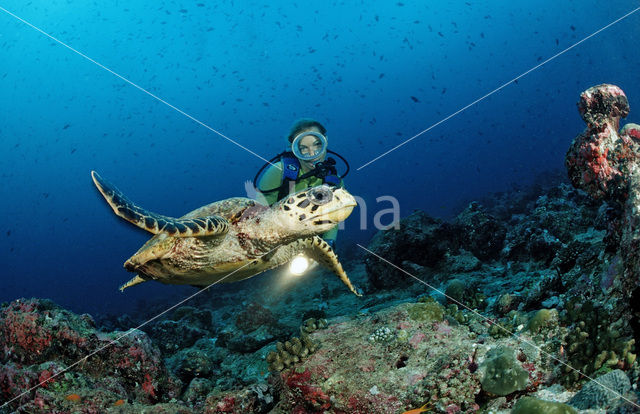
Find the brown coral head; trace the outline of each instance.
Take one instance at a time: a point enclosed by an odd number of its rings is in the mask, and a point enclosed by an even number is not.
[[[609,84],[601,84],[588,89],[581,94],[578,109],[583,119],[589,124],[597,124],[611,120],[615,120],[617,130],[617,123],[620,118],[625,118],[629,113],[630,108],[627,98],[622,89],[617,86]]]

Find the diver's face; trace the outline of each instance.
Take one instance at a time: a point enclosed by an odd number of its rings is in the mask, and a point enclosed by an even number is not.
[[[299,160],[299,161],[304,172],[308,172],[314,168],[316,163],[324,161],[326,157],[326,153],[319,153],[322,149],[322,144],[321,140],[317,137],[313,135],[308,135],[302,137],[299,144],[299,149],[302,154],[306,156],[311,155],[318,155],[318,157],[311,161]],[[320,133],[319,129],[314,127],[308,130],[310,132],[316,132]]]
[[[311,135],[307,135],[300,140],[299,148],[301,153],[306,156],[312,156],[319,155],[321,150],[323,146],[321,141],[318,137]]]

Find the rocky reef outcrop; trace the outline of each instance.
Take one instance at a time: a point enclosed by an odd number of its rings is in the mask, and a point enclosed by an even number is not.
[[[68,411],[81,402],[88,412],[100,412],[126,401],[132,400],[141,404],[166,403],[179,396],[182,383],[167,370],[158,348],[151,341],[147,334],[138,330],[104,333],[95,328],[89,315],[76,315],[59,307],[51,301],[35,299],[19,299],[0,307],[0,348],[1,352],[0,393],[3,401],[8,401],[10,406],[21,412],[57,412]]]

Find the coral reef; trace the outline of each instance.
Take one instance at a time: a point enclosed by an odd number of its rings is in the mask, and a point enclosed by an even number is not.
[[[445,259],[445,253],[458,244],[456,233],[451,225],[430,217],[423,212],[417,211],[400,221],[398,228],[392,228],[386,231],[377,233],[372,240],[368,247],[373,252],[395,264],[412,263],[425,267],[433,267]],[[365,263],[370,284],[374,287],[380,289],[396,288],[413,283],[413,279],[402,272],[392,268],[373,256],[365,256]]]
[[[231,413],[235,414],[252,413],[270,413],[272,409],[277,401],[278,395],[274,394],[274,389],[266,384],[254,384],[246,388],[236,392],[220,392],[214,391],[208,395],[204,404],[204,408],[202,412],[206,414],[214,414]]]
[[[278,372],[293,365],[317,350],[317,345],[311,339],[309,334],[319,329],[325,329],[327,326],[327,321],[323,319],[317,320],[313,318],[308,318],[300,328],[300,337],[294,337],[284,343],[280,342],[276,343],[276,350],[267,354],[266,361],[269,365],[269,370],[273,372]]]
[[[504,396],[516,391],[524,390],[526,388],[529,376],[527,371],[521,367],[515,356],[514,350],[504,346],[492,349],[487,353],[485,361],[480,365],[479,370],[481,377],[481,384],[484,391],[500,396]]]
[[[540,309],[531,317],[527,323],[526,329],[532,333],[538,333],[541,329],[546,328],[550,326],[558,324],[558,312],[554,309]]]
[[[235,317],[235,324],[228,325],[219,332],[217,336],[217,345],[228,349],[234,352],[246,354],[254,352],[271,343],[278,340],[284,340],[288,336],[285,328],[279,324],[277,320],[268,309],[256,302],[251,302],[242,307]]]
[[[566,345],[566,357],[570,366],[589,376],[603,369],[610,369],[621,368],[627,370],[635,363],[636,355],[633,351],[635,340],[632,336],[628,323],[623,319],[619,319],[605,308],[602,304],[589,301],[581,302],[573,298],[567,305],[567,311],[564,317],[564,323],[568,325],[568,331],[563,341]],[[581,379],[581,374],[565,366],[562,381],[568,386],[574,384]]]
[[[306,413],[392,413],[418,406],[429,400],[440,409],[455,412],[478,409],[473,401],[474,397],[480,390],[478,378],[468,367],[468,359],[474,352],[474,341],[467,328],[461,325],[454,327],[441,320],[413,319],[408,316],[414,307],[423,303],[401,304],[379,312],[372,316],[351,318],[333,321],[327,329],[314,332],[310,336],[319,346],[317,351],[295,366],[280,373],[282,398],[279,407],[283,412]],[[371,331],[392,332],[385,341],[369,341]],[[456,343],[456,350],[449,349],[449,343]]]
[[[486,296],[480,291],[475,283],[469,284],[457,279],[452,279],[448,283],[444,293],[448,302],[452,302],[469,308],[478,309],[483,309],[486,305],[486,301],[485,303]]]
[[[435,321],[442,321],[446,310],[431,297],[426,297],[422,302],[413,304],[408,308],[407,312],[410,319],[416,321],[424,321],[428,322]]]
[[[203,294],[166,317],[146,326],[146,332],[126,330],[137,323],[126,315],[100,319],[100,330],[90,315],[75,315],[46,300],[22,299],[3,305],[0,311],[0,399],[10,400],[34,385],[43,384],[5,407],[15,412],[143,412],[275,414],[293,413],[354,414],[398,413],[426,405],[434,413],[519,413],[630,412],[637,407],[639,371],[634,342],[640,331],[635,301],[640,295],[637,285],[637,227],[636,148],[640,129],[632,123],[618,131],[619,119],[629,111],[620,88],[601,85],[584,93],[579,107],[588,127],[575,141],[566,156],[572,187],[549,173],[531,188],[521,187],[470,203],[449,223],[417,211],[401,220],[399,227],[377,232],[368,248],[423,281],[425,285],[370,254],[344,263],[352,277],[369,286],[363,299],[346,293],[339,279],[312,276],[296,280],[298,291],[280,287],[277,271],[231,289],[222,286],[209,296]],[[136,317],[155,316],[166,304],[148,302]]]
[[[502,222],[498,220],[486,212],[478,202],[471,202],[467,208],[456,217],[454,223],[462,233],[461,247],[469,251],[477,258],[484,261],[495,259],[503,248],[503,244],[506,233],[506,229]]]
[[[315,352],[317,345],[312,342],[307,335],[303,335],[302,339],[295,337],[285,343],[279,342],[276,345],[276,350],[268,354],[266,360],[271,371],[280,371],[291,366],[310,354]]]
[[[269,326],[277,324],[277,321],[270,310],[259,304],[253,302],[248,304],[246,308],[237,315],[235,323],[238,328],[244,332],[247,333],[251,332],[265,325]]]
[[[629,123],[619,130],[621,118],[626,118],[630,111],[627,98],[622,90],[614,85],[602,84],[590,88],[581,94],[578,108],[581,116],[587,124],[587,128],[575,138],[566,155],[566,164],[572,184],[585,191],[595,199],[608,201],[618,212],[617,217],[609,227],[610,237],[619,241],[621,254],[624,264],[624,272],[621,282],[621,292],[630,296],[638,284],[637,274],[640,270],[640,238],[638,231],[640,220],[640,184],[637,172],[640,152],[640,125]]]
[[[220,376],[222,370],[220,365],[226,356],[223,349],[215,345],[214,341],[207,338],[203,338],[196,342],[193,346],[182,349],[166,359],[167,365],[173,373],[177,375],[184,384],[189,384],[196,378],[207,378]]]
[[[516,403],[511,413],[516,414],[577,414],[577,411],[572,407],[565,404],[551,401],[546,401],[531,397],[523,397]]]
[[[372,342],[388,342],[394,339],[395,337],[394,333],[387,327],[380,327],[373,332],[369,337],[368,340]]]
[[[611,409],[624,402],[621,397],[634,398],[628,394],[631,388],[630,380],[622,370],[614,370],[598,377],[584,385],[580,391],[569,401],[569,404],[581,410],[590,409]]]
[[[24,412],[63,409],[73,404],[98,411],[105,410],[121,399],[134,401],[144,404],[169,401],[179,395],[181,382],[169,373],[163,362],[159,351],[144,332],[139,331],[104,333],[98,332],[87,315],[77,316],[47,300],[22,299],[11,302],[0,309],[0,347],[3,351],[1,360],[0,381],[0,395],[4,401],[14,400],[13,404]],[[71,399],[65,399],[70,393],[78,396]],[[32,391],[28,390],[41,384]]]

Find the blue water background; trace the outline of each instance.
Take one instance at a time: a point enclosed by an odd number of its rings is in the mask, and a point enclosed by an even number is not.
[[[468,200],[531,183],[539,173],[562,170],[565,152],[574,136],[584,128],[575,106],[580,91],[604,81],[622,86],[631,101],[631,121],[640,122],[640,12],[633,14],[371,164],[357,171],[361,166],[590,35],[639,6],[636,1],[448,1],[346,2],[162,1],[5,1],[0,6],[266,159],[283,150],[288,128],[297,117],[314,117],[327,126],[331,148],[347,157],[352,167],[346,186],[366,202],[367,214],[356,211],[339,237],[342,245],[368,241],[373,233],[373,215],[391,204],[375,200],[382,195],[396,197],[404,217],[417,208],[442,219],[453,216]],[[245,194],[245,181],[252,179],[262,160],[6,13],[0,10],[0,249],[1,301],[23,296],[47,297],[77,312],[127,312],[143,299],[167,299],[167,303],[194,291],[190,288],[148,283],[121,293],[116,288],[131,276],[121,265],[150,235],[115,217],[94,188],[89,174],[94,168],[144,208],[175,217],[211,201]],[[368,229],[359,229],[363,217]]]

